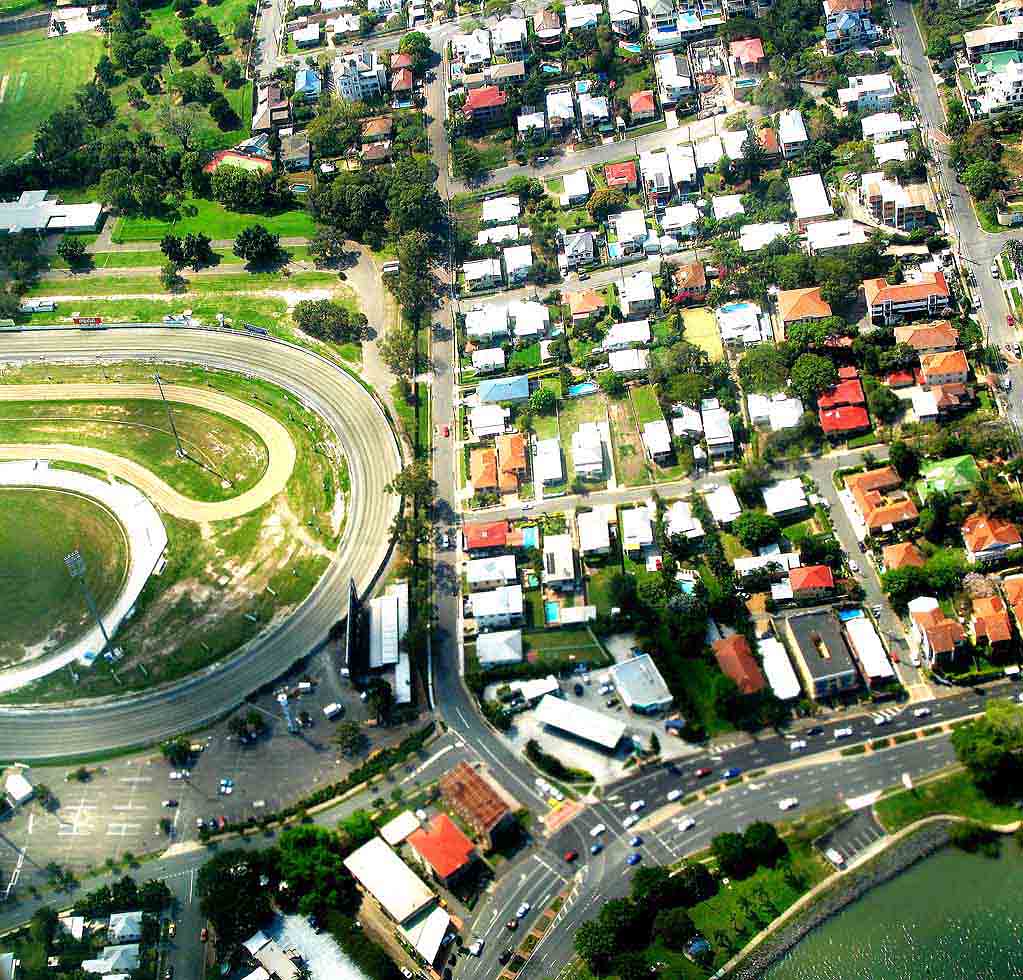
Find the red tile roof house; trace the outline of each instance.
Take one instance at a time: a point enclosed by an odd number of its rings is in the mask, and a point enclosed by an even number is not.
[[[641,122],[651,120],[656,116],[656,104],[653,90],[643,90],[632,94],[629,99],[632,125]]]
[[[487,553],[496,549],[503,549],[507,546],[508,532],[508,521],[503,520],[487,523],[468,523],[463,526],[463,538],[465,551],[472,553]]]
[[[411,68],[404,67],[399,69],[393,73],[391,80],[391,91],[394,93],[408,92],[412,90],[413,84],[413,74]]]
[[[1012,610],[1018,628],[1023,630],[1023,575],[1014,575],[1004,578],[1003,583],[1006,599]]]
[[[789,581],[793,596],[797,601],[821,599],[834,590],[835,583],[832,571],[828,566],[821,565],[801,566],[789,570]]]
[[[764,676],[753,656],[748,642],[745,637],[739,634],[735,634],[717,641],[712,645],[720,670],[735,682],[741,694],[745,695],[757,693],[767,685]]]
[[[767,60],[765,56],[762,41],[758,38],[733,41],[730,45],[729,50],[730,57],[736,69],[736,74],[748,73],[759,74],[767,68]]]
[[[892,388],[901,388],[913,386],[916,382],[913,372],[908,369],[896,369],[889,372],[885,377],[885,383]]]
[[[962,534],[968,560],[972,563],[983,563],[997,561],[1011,552],[1018,551],[1023,545],[1019,529],[1012,522],[998,518],[974,514],[963,523]]]
[[[868,431],[871,427],[869,416],[864,408],[856,406],[845,406],[828,410],[820,410],[819,419],[822,430],[826,436],[835,440]]]
[[[472,121],[479,124],[487,124],[499,121],[505,117],[508,95],[495,86],[486,86],[481,88],[470,91],[463,106],[463,114]]]
[[[921,371],[924,380],[927,385],[940,385],[957,383],[961,384],[967,381],[969,374],[969,367],[965,353],[961,350],[920,355]]]
[[[910,567],[923,567],[925,563],[924,556],[913,542],[902,542],[884,546],[882,553],[882,559],[885,571],[890,571]]]
[[[986,643],[994,650],[1004,649],[1012,641],[1012,627],[1004,601],[998,596],[973,598],[972,605],[971,632],[976,643]]]
[[[871,321],[876,325],[889,325],[897,323],[906,318],[917,316],[927,316],[933,319],[948,312],[950,304],[950,293],[944,274],[940,271],[921,275],[918,280],[899,285],[889,285],[884,278],[869,279],[863,282],[864,293]]]
[[[947,319],[928,325],[913,325],[898,327],[894,331],[896,343],[907,343],[920,355],[954,350],[958,344],[958,332]]]
[[[448,887],[470,868],[477,858],[476,846],[451,820],[445,813],[439,813],[428,824],[415,831],[407,838],[407,842],[420,863],[444,886]]]
[[[913,500],[901,488],[901,480],[893,467],[887,466],[848,476],[845,482],[857,509],[869,533],[873,536],[888,534],[896,529],[915,523],[919,515]]]
[[[830,409],[845,406],[861,406],[866,404],[865,394],[858,377],[851,377],[838,383],[818,397],[818,407],[822,409]]]
[[[638,174],[635,160],[622,163],[612,164],[605,166],[604,173],[608,187],[634,190],[638,189]]]
[[[930,666],[948,664],[952,661],[958,649],[962,647],[966,640],[966,633],[960,623],[947,617],[935,600],[922,597],[912,601],[910,605],[910,617],[913,623],[915,632],[920,641],[926,663]],[[913,605],[924,606],[931,604],[929,608],[914,609]]]
[[[695,301],[699,302],[704,300],[708,292],[708,284],[705,267],[700,260],[676,266],[672,274],[674,285],[673,303],[681,303]]]

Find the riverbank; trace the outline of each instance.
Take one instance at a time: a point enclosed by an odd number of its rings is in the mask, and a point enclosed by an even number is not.
[[[922,860],[932,855],[950,842],[950,829],[955,820],[947,817],[935,817],[922,821],[920,826],[909,828],[884,851],[857,868],[829,879],[808,894],[787,913],[788,919],[762,938],[757,937],[752,941],[758,944],[747,953],[741,953],[714,976],[739,980],[761,980],[768,968],[778,961],[812,931],[876,887],[891,880]]]

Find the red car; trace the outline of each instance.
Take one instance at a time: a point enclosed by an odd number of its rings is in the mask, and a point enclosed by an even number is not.
[[[564,855],[564,860],[570,863],[576,860],[578,856],[578,852],[575,850],[568,850]]]
[[[710,768],[702,767],[695,770],[694,775],[698,778],[703,778],[708,776],[714,771]]]
[[[448,425],[444,425],[442,431],[444,437],[449,437],[450,433],[450,429]]]
[[[204,943],[208,940],[208,930],[206,927],[202,927],[200,934],[200,941]]]

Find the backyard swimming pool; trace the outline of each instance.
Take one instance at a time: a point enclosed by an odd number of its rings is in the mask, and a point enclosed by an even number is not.
[[[554,601],[545,601],[544,605],[545,609],[545,620],[547,624],[558,623],[560,615],[558,603]]]
[[[302,195],[308,193],[310,189],[309,185],[302,183],[291,184],[291,190],[293,193]]]
[[[566,390],[568,397],[578,397],[594,393],[598,390],[599,386],[594,382],[590,381],[586,381],[570,385]]]

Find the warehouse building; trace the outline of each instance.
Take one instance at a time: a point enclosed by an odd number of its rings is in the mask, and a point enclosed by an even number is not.
[[[613,718],[577,704],[552,695],[546,695],[536,708],[536,718],[543,724],[561,733],[598,746],[608,752],[614,752],[626,734],[627,726]]]

